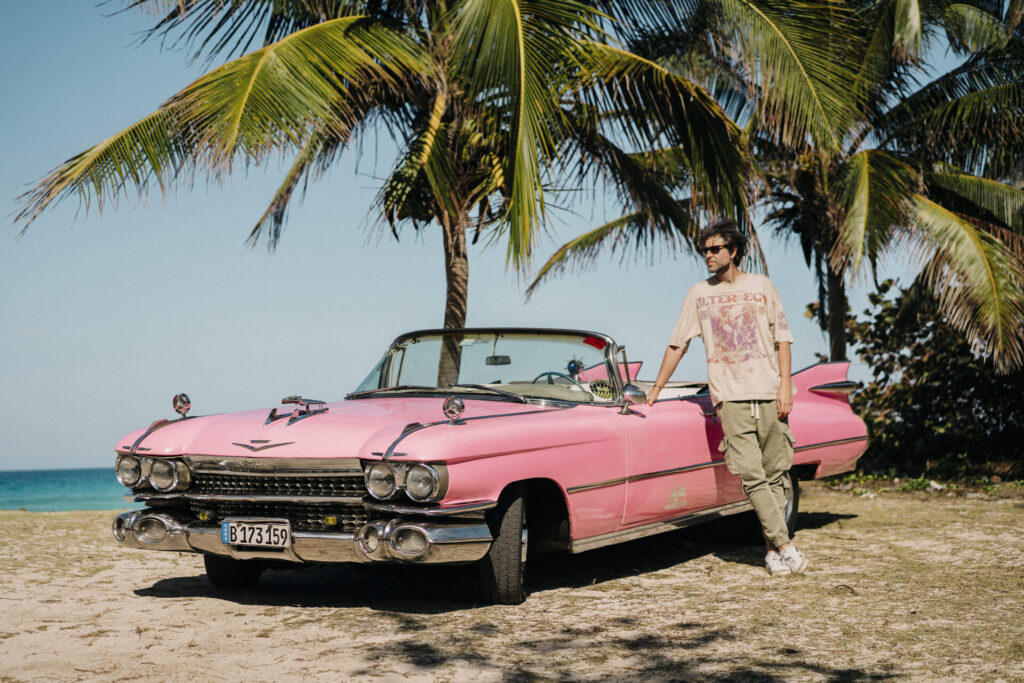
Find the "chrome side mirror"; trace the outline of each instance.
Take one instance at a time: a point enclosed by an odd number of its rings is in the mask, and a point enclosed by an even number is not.
[[[646,393],[632,384],[626,384],[623,388],[622,408],[619,414],[629,414],[631,406],[643,403],[646,399]]]

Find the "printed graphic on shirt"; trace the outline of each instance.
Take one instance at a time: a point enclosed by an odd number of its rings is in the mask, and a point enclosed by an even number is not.
[[[780,331],[784,331],[788,332],[789,329],[788,322],[784,313],[780,308],[776,318],[776,335],[779,336]]]
[[[734,364],[767,357],[763,350],[759,349],[756,320],[758,315],[765,316],[765,297],[757,292],[719,296],[699,297],[697,302],[700,316],[705,329],[710,328],[711,336],[708,352],[708,360],[712,363]]]

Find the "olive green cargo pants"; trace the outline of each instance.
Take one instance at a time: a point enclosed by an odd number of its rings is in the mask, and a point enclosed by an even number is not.
[[[728,401],[720,403],[717,408],[724,434],[721,450],[728,470],[739,477],[744,491],[750,500],[760,521],[767,545],[776,549],[789,542],[790,538],[785,516],[787,489],[792,486],[789,475],[793,460],[793,439],[787,423],[777,419],[777,401]]]

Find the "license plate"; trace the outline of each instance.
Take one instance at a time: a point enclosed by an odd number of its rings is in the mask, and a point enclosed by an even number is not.
[[[283,548],[289,547],[291,542],[290,525],[286,523],[276,522],[247,522],[225,521],[221,523],[222,540],[224,544],[262,547]]]

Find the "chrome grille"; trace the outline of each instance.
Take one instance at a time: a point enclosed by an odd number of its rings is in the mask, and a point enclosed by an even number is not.
[[[336,476],[322,475],[300,476],[246,475],[219,473],[196,472],[193,476],[190,492],[200,494],[231,495],[262,495],[314,497],[318,496],[363,498],[367,494],[362,476]]]
[[[363,477],[359,475],[316,474],[285,476],[263,473],[241,474],[226,472],[199,472],[194,472],[188,494],[216,496],[270,496],[304,498],[304,502],[221,500],[190,500],[190,507],[193,513],[206,512],[216,523],[226,517],[239,516],[288,518],[294,531],[339,532],[355,532],[367,522],[369,513],[360,501],[367,495]],[[310,501],[318,497],[354,499],[352,504]],[[328,517],[336,517],[336,525],[327,525],[324,520]]]
[[[247,502],[192,502],[189,507],[196,516],[200,511],[212,514],[216,523],[227,517],[242,516],[287,518],[290,522],[293,531],[345,532],[355,532],[365,524],[369,518],[369,512],[362,506],[315,505]],[[336,517],[337,524],[327,525],[324,520],[329,516]]]

